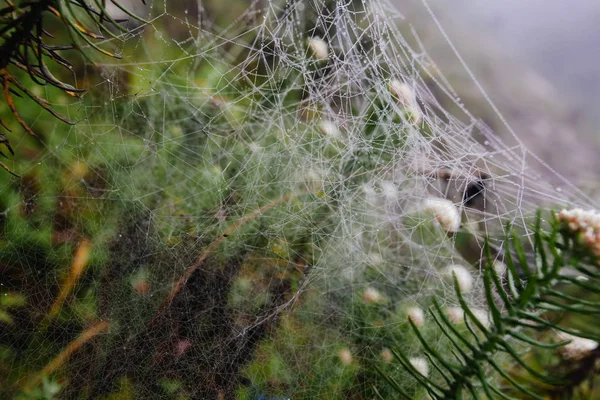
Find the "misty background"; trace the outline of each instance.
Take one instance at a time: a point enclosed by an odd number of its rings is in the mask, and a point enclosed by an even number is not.
[[[597,178],[600,173],[600,137],[597,125],[600,121],[598,110],[600,103],[600,3],[594,0],[579,0],[571,2],[560,0],[454,0],[450,2],[442,0],[428,0],[429,5],[452,41],[488,94],[526,145],[558,172],[590,193],[597,191]],[[421,0],[393,0],[398,9],[424,42],[427,51],[451,81],[470,108],[501,135],[508,136],[506,130],[489,108],[483,107],[481,94],[469,78],[435,24]]]

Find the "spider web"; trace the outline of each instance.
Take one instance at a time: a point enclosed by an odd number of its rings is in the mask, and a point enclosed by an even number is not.
[[[537,206],[589,205],[589,200],[565,181],[561,191],[546,182],[553,173],[522,144],[517,133],[501,139],[462,105],[456,91],[418,43],[420,38],[403,36],[397,27],[407,22],[394,6],[384,1],[259,1],[232,4],[156,1],[136,11],[151,23],[131,27],[121,43],[106,41],[121,50],[123,60],[100,60],[98,69],[84,69],[77,77],[95,85],[80,102],[61,106],[78,123],[71,128],[48,124],[47,146],[25,168],[30,184],[4,185],[2,265],[5,294],[23,293],[27,302],[2,340],[4,363],[27,379],[3,371],[20,391],[33,398],[38,387],[59,392],[61,397],[121,395],[125,398],[343,398],[372,395],[372,386],[382,384],[369,366],[386,362],[387,348],[400,345],[417,352],[416,340],[407,338],[406,309],[417,306],[427,307],[435,296],[448,306],[457,305],[453,290],[442,270],[453,263],[467,267],[477,280],[483,235],[489,235],[499,249],[506,222],[527,234],[530,220]],[[424,205],[429,198],[449,200],[462,217],[462,232],[468,232],[467,256]],[[475,307],[485,307],[477,282],[468,297]],[[414,381],[396,370],[409,391],[414,391]],[[498,115],[490,97],[482,90],[482,97]],[[442,339],[426,331],[433,342],[443,347]]]

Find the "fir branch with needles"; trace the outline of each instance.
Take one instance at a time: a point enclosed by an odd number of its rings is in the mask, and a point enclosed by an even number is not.
[[[91,61],[88,48],[110,57],[120,58],[120,56],[107,50],[94,42],[108,38],[121,40],[120,36],[128,30],[121,25],[125,21],[113,19],[106,9],[106,0],[64,0],[12,1],[5,0],[6,5],[0,8],[0,81],[3,91],[4,99],[16,121],[31,136],[37,137],[36,133],[22,117],[15,102],[13,96],[28,98],[60,120],[68,124],[74,124],[70,120],[56,111],[47,99],[38,96],[32,88],[36,85],[44,86],[50,85],[73,97],[77,97],[86,90],[77,88],[50,72],[57,66],[72,72],[74,66],[67,56],[61,54],[66,51],[75,50]],[[57,44],[50,26],[56,26],[56,22],[65,29],[69,42],[65,44]],[[6,134],[0,131],[0,143],[14,156],[14,151]],[[129,11],[115,0],[110,2],[131,17],[141,22],[148,22]],[[0,161],[0,166],[11,174],[17,176],[8,166]],[[0,124],[6,132],[12,132],[6,123],[0,119]],[[26,76],[30,77],[28,81],[22,80]],[[1,150],[0,155],[6,157]],[[48,65],[49,60],[54,66]]]
[[[512,228],[507,230],[505,258],[507,269],[502,277],[494,267],[490,247],[486,242],[487,262],[482,274],[486,300],[490,316],[489,323],[476,313],[463,294],[457,276],[453,277],[456,295],[463,313],[466,330],[462,331],[445,314],[439,302],[435,301],[429,311],[440,332],[450,343],[453,359],[445,355],[428,342],[415,322],[409,318],[409,323],[435,373],[425,376],[401,349],[392,349],[395,360],[411,374],[432,399],[459,399],[468,394],[474,399],[493,398],[509,399],[524,395],[528,398],[544,399],[546,393],[557,393],[573,386],[573,374],[557,368],[545,368],[548,372],[533,366],[526,356],[532,349],[560,354],[566,359],[598,358],[596,350],[600,336],[592,329],[577,329],[564,322],[566,315],[596,316],[600,314],[600,302],[588,299],[600,293],[597,255],[572,222],[566,220],[564,212],[558,216],[553,213],[549,221],[549,231],[542,228],[542,215],[539,210],[533,232],[533,248],[535,262],[529,262],[521,240]],[[526,379],[510,372],[495,356],[502,353],[507,356],[510,362],[528,375]],[[389,374],[379,369],[379,373],[395,389],[400,398],[411,398]],[[528,347],[529,351],[521,353],[520,344]],[[492,379],[488,371],[499,378]],[[577,383],[582,380],[579,373]],[[551,335],[557,340],[549,340]],[[524,276],[520,276],[519,268]],[[568,294],[575,291],[576,295]]]

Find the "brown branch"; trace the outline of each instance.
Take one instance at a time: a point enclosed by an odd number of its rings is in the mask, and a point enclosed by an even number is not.
[[[4,96],[11,111],[13,115],[19,124],[33,137],[38,138],[38,137],[29,126],[22,118],[17,110],[11,95],[10,94],[10,78],[6,75],[9,73],[5,70],[0,70],[0,76],[2,77],[3,83],[4,92]]]
[[[14,176],[18,178],[19,176],[19,175],[15,173],[6,165],[0,161],[0,167],[1,167],[7,171],[9,173]]]
[[[76,252],[68,275],[60,289],[59,295],[52,306],[49,312],[49,318],[53,318],[57,315],[65,300],[75,287],[88,263],[89,257],[91,250],[91,243],[87,240],[83,240],[79,245]]]
[[[108,321],[102,321],[97,323],[80,334],[75,340],[70,343],[57,355],[38,373],[34,375],[25,381],[24,390],[29,390],[32,386],[36,386],[41,381],[43,377],[51,374],[54,372],[67,362],[69,358],[85,344],[99,334],[108,329],[110,325]]]

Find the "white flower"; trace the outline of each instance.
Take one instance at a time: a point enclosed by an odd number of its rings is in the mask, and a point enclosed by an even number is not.
[[[398,98],[399,102],[405,105],[410,105],[415,104],[416,100],[414,92],[411,87],[407,84],[396,79],[391,79],[389,87],[391,93]]]
[[[459,230],[461,223],[461,216],[456,206],[450,201],[446,199],[436,198],[427,198],[422,205],[422,209],[433,214],[435,216],[436,220],[445,231],[450,232],[455,232]]]
[[[416,100],[416,96],[412,88],[407,84],[397,79],[391,79],[389,87],[390,91],[404,107],[405,117],[411,124],[416,124],[420,122],[422,118],[421,113]]]
[[[250,151],[253,153],[257,153],[259,152],[263,149],[259,144],[255,142],[250,142],[248,146]]]
[[[368,265],[374,267],[378,267],[382,265],[384,261],[380,254],[378,253],[372,252],[367,255],[367,259],[366,261]]]
[[[324,120],[319,123],[319,130],[325,135],[334,138],[339,138],[341,135],[340,131],[338,127],[334,122],[328,120]]]
[[[393,359],[393,355],[390,350],[386,348],[381,351],[380,356],[383,360],[387,362],[391,362]]]
[[[446,313],[448,320],[454,324],[458,324],[464,321],[464,312],[462,308],[460,307],[449,307],[446,309]]]
[[[489,313],[485,310],[481,309],[471,309],[471,311],[479,322],[486,328],[489,328],[491,324],[489,317]]]
[[[579,337],[566,333],[562,332],[558,332],[558,335],[562,341],[567,340],[571,340],[571,342],[563,347],[559,348],[559,351],[564,358],[569,359],[577,359],[581,358],[585,356],[590,352],[594,350],[598,347],[598,342],[593,340]]]
[[[344,348],[339,350],[338,355],[340,362],[344,365],[350,365],[352,362],[353,358],[352,354],[348,348]]]
[[[453,284],[454,280],[453,277],[456,276],[461,293],[468,293],[472,289],[473,283],[473,279],[471,273],[467,269],[460,265],[452,264],[447,267],[442,271],[442,275],[448,283]]]
[[[407,318],[413,322],[417,327],[421,327],[423,325],[425,316],[424,317],[424,313],[422,309],[418,307],[409,307],[406,312],[407,314]]]
[[[381,302],[383,300],[383,296],[374,288],[368,288],[364,291],[363,298],[364,302],[368,304],[372,304]]]
[[[464,322],[464,318],[465,314],[463,309],[460,307],[448,307],[446,310],[446,315],[449,321],[454,324],[459,324]],[[487,311],[482,309],[476,308],[470,308],[471,311],[476,318],[485,328],[489,328],[491,323]],[[472,321],[468,321],[472,324],[473,325]]]
[[[501,278],[505,275],[507,268],[506,264],[499,260],[495,260],[493,263],[492,267],[499,278]]]
[[[415,125],[419,123],[421,121],[422,117],[421,112],[417,105],[413,105],[409,107],[408,107],[406,111],[406,118],[411,124]]]
[[[425,377],[428,377],[429,371],[428,361],[421,357],[417,357],[415,358],[410,358],[409,360],[411,364],[419,373]]]
[[[311,50],[314,57],[318,60],[324,60],[328,59],[329,55],[329,46],[324,40],[319,37],[314,37],[310,39],[309,38],[308,43],[309,47]]]
[[[300,177],[305,181],[311,183],[314,188],[323,184],[323,178],[326,174],[325,172],[317,168],[309,168],[308,170],[302,171],[303,175]]]
[[[387,200],[396,200],[398,197],[398,190],[396,186],[393,182],[388,181],[384,181],[380,183],[382,190],[383,194]]]

